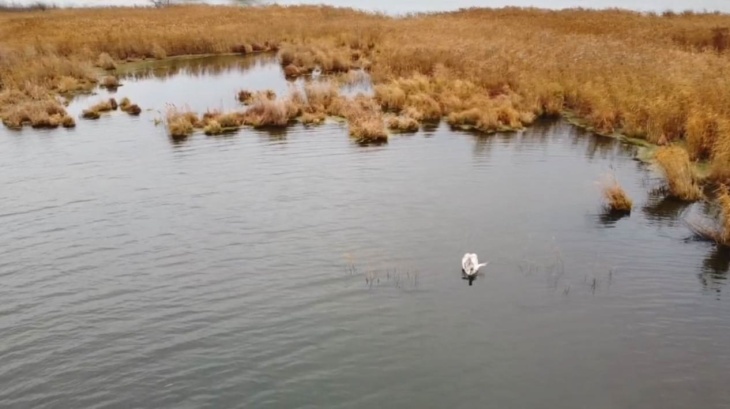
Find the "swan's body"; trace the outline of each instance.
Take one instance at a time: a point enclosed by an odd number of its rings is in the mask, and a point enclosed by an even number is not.
[[[313,71],[312,74],[312,78],[319,78],[321,74],[321,70],[320,67],[316,67]]]
[[[473,253],[466,253],[462,259],[462,273],[469,277],[476,276],[480,268],[485,266],[489,263],[479,263],[477,255]]]

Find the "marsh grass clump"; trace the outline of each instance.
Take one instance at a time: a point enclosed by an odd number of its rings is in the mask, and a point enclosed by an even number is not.
[[[126,112],[128,114],[132,116],[137,116],[141,114],[141,108],[137,104],[133,104],[128,97],[123,97],[119,103],[119,108],[122,112]]]
[[[59,93],[64,94],[68,94],[76,92],[83,90],[87,88],[84,84],[77,79],[73,77],[68,76],[64,76],[59,79],[56,89]]]
[[[686,201],[694,201],[702,198],[702,192],[695,174],[692,167],[687,151],[680,147],[676,146],[660,147],[655,156],[658,164],[665,176],[668,187],[669,194],[678,199]]]
[[[106,52],[102,52],[98,57],[96,61],[96,66],[108,71],[115,70],[117,67],[115,62],[113,58]]]
[[[396,84],[379,84],[374,87],[374,96],[385,112],[400,112],[405,106],[407,96],[404,90],[403,90]]]
[[[132,116],[138,116],[140,115],[142,110],[141,109],[137,104],[131,104],[125,109],[123,111]]]
[[[204,133],[207,135],[219,135],[227,133],[232,133],[238,131],[243,123],[243,119],[242,115],[236,112],[232,112],[224,114],[218,111],[210,111],[210,110],[204,114],[201,122],[203,127]]]
[[[28,125],[34,128],[55,128],[64,122],[64,118],[68,116],[63,106],[57,101],[53,99],[42,99],[34,101],[24,101],[10,106],[1,111],[3,124],[8,128],[18,130],[24,126]]]
[[[291,99],[270,99],[266,95],[255,98],[243,115],[243,122],[257,128],[263,128],[267,127],[280,128],[285,127],[294,122],[295,118],[302,113],[301,106]]]
[[[253,100],[254,94],[251,92],[247,90],[240,90],[237,95],[237,100],[242,103],[247,105],[248,104]]]
[[[418,131],[420,127],[419,122],[413,118],[405,115],[399,116],[392,116],[388,118],[386,122],[387,128],[391,130],[396,132],[409,133],[413,133]]]
[[[304,112],[299,120],[305,125],[319,125],[324,123],[326,119],[326,113],[319,111],[314,112]]]
[[[108,112],[118,109],[118,104],[114,98],[110,98],[110,99],[96,103],[87,109],[82,112],[82,118],[87,119],[99,119],[102,113]]]
[[[349,133],[355,142],[362,145],[377,144],[388,143],[388,135],[385,128],[385,124],[382,112],[379,105],[375,101],[365,97],[359,96],[352,101],[349,101],[344,111],[344,117],[348,120]]]
[[[291,78],[295,78],[301,75],[302,71],[301,69],[293,64],[287,64],[283,69],[285,77],[291,79]]]
[[[339,89],[334,83],[328,82],[324,82],[320,83],[310,83],[305,85],[304,90],[304,95],[302,96],[298,93],[292,93],[293,98],[299,100],[301,103],[306,105],[306,110],[313,113],[318,112],[330,113],[335,111],[334,106],[339,102],[340,96]]]
[[[604,178],[601,188],[605,202],[605,210],[614,213],[630,213],[633,206],[633,202],[632,200],[621,186],[613,175]]]
[[[177,139],[186,138],[194,132],[195,127],[199,126],[199,121],[197,115],[189,109],[180,109],[173,105],[168,107],[165,117],[165,123],[169,134],[172,138]]]
[[[204,131],[205,135],[219,135],[223,133],[223,128],[220,123],[216,120],[210,120],[204,128]]]
[[[331,74],[336,73],[346,73],[352,68],[359,67],[358,60],[352,61],[350,50],[345,47],[328,44],[300,44],[298,45],[288,45],[280,49],[278,53],[279,61],[287,77],[295,77],[311,73],[317,66],[321,69],[323,73]]]
[[[374,115],[365,115],[349,119],[349,134],[356,142],[363,145],[388,143],[388,137],[382,117]]]
[[[101,84],[101,86],[108,89],[113,90],[117,89],[120,85],[120,83],[117,77],[115,76],[106,76],[102,79]]]
[[[74,128],[76,125],[74,118],[68,115],[66,115],[62,117],[61,121],[61,125],[65,128]]]

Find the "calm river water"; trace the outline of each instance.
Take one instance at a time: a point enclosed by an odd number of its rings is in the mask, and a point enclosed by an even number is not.
[[[247,130],[227,137],[196,136],[174,144],[154,121],[168,102],[203,109],[235,107],[234,92],[239,88],[287,90],[278,66],[265,61],[240,63],[218,58],[215,70],[181,68],[168,76],[129,78],[114,96],[129,96],[146,110],[136,119],[118,111],[95,121],[79,120],[76,130],[0,132],[0,408],[477,408],[730,408],[726,376],[730,367],[730,301],[726,281],[730,255],[705,242],[693,240],[681,217],[691,210],[648,193],[659,181],[657,172],[632,158],[636,148],[593,137],[562,122],[540,124],[520,134],[485,137],[453,132],[444,125],[408,136],[396,136],[386,146],[362,147],[350,142],[345,125],[333,123],[314,128],[295,127],[277,134]],[[634,213],[621,219],[603,216],[597,179],[611,168],[636,202]],[[472,286],[460,277],[460,257],[468,250],[491,262]],[[68,108],[74,114],[107,94],[81,98]]]

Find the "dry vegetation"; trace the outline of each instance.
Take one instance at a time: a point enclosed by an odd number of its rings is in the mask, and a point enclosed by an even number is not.
[[[678,199],[688,201],[693,201],[702,197],[702,192],[697,180],[698,179],[691,164],[687,151],[677,146],[663,147],[658,150],[656,154],[656,159],[657,163],[665,175],[669,194]]]
[[[0,12],[0,115],[7,126],[17,128],[26,125],[55,123],[67,114],[53,96],[90,88],[124,61],[191,54],[276,52],[284,71],[289,78],[310,74],[316,66],[326,74],[342,73],[357,67],[369,71],[376,85],[377,108],[365,103],[348,101],[325,89],[307,90],[306,95],[280,99],[241,94],[248,110],[233,116],[240,122],[257,126],[285,126],[295,119],[318,124],[326,114],[348,118],[351,135],[358,141],[387,139],[386,126],[394,130],[413,129],[416,123],[445,119],[451,126],[488,133],[519,129],[542,117],[569,113],[586,127],[602,134],[620,133],[673,148],[659,151],[658,160],[668,178],[669,190],[676,196],[691,201],[700,196],[697,178],[691,172],[692,161],[708,161],[710,181],[730,181],[730,16],[721,14],[644,14],[614,10],[597,11],[579,10],[549,11],[533,9],[474,9],[397,19],[350,10],[315,6],[246,8],[202,6],[179,6],[156,9],[131,8]],[[172,134],[190,134],[198,121],[178,113],[167,119]],[[215,123],[200,125],[216,133]]]
[[[128,113],[129,115],[136,116],[140,115],[141,109],[137,104],[133,104],[127,97],[123,97],[119,104],[119,109],[124,112]]]
[[[98,102],[82,112],[82,117],[86,119],[99,119],[102,113],[108,112],[118,109],[118,104],[114,98],[110,98],[110,99]]]
[[[611,212],[626,213],[630,213],[633,206],[633,202],[626,192],[621,186],[613,175],[604,178],[602,182],[602,190],[605,201],[605,207],[607,211]]]

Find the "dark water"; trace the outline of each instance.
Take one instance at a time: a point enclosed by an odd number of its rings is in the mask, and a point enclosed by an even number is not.
[[[435,0],[419,1],[415,0],[397,1],[398,2],[379,0],[366,2],[353,0],[332,0],[328,1],[316,0],[172,0],[177,3],[197,3],[254,5],[277,4],[287,5],[308,4],[318,5],[327,4],[339,7],[349,7],[392,14],[419,12],[450,11],[461,8],[478,7],[504,7],[509,6],[557,9],[578,7],[587,8],[621,8],[642,11],[662,12],[667,10],[680,11],[688,10],[701,11],[713,11],[730,12],[730,3],[724,0],[646,0],[642,1],[622,0],[457,0],[453,1]],[[145,0],[51,0],[46,2],[63,6],[81,7],[107,5],[119,6],[136,5],[148,5],[153,2]],[[14,0],[7,3],[30,4],[37,3],[37,0]]]
[[[247,130],[228,137],[195,136],[174,144],[153,121],[168,102],[201,110],[215,104],[234,106],[233,92],[238,86],[286,89],[274,66],[250,64],[248,72],[218,68],[218,74],[180,74],[168,78],[128,79],[115,96],[128,96],[148,110],[136,119],[117,112],[96,121],[81,121],[75,130],[0,132],[0,363],[0,408],[353,408],[394,407],[728,408],[730,400],[726,377],[730,363],[730,304],[727,294],[728,254],[691,237],[681,218],[688,210],[648,193],[658,182],[656,172],[631,158],[635,148],[592,137],[561,122],[536,126],[521,134],[484,137],[452,132],[445,126],[391,139],[384,147],[361,147],[349,142],[345,125],[329,124],[312,130],[299,126],[277,135]],[[611,168],[637,203],[631,216],[618,219],[602,215],[597,179]],[[467,251],[474,251],[491,264],[471,286],[460,277],[459,259]],[[105,94],[99,94],[71,104],[74,113]]]

